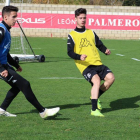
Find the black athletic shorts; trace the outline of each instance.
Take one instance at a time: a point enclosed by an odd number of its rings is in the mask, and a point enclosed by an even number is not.
[[[96,65],[92,65],[88,66],[83,72],[83,75],[87,81],[88,81],[92,84],[91,80],[94,75],[97,74],[98,74],[98,75],[102,81],[103,79],[104,81],[105,76],[109,73],[111,72],[112,74],[112,72],[107,66],[103,65],[95,66]]]

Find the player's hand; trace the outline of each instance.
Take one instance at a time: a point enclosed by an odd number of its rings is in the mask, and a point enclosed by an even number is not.
[[[84,54],[83,54],[82,54],[80,58],[83,62],[86,58],[88,56]]]
[[[22,70],[22,68],[20,67],[15,71],[21,72]]]
[[[5,70],[4,71],[0,73],[2,75],[0,76],[7,77],[8,76],[8,72],[9,71]]]
[[[107,48],[105,54],[108,55],[112,54],[110,53],[112,52],[108,49]]]

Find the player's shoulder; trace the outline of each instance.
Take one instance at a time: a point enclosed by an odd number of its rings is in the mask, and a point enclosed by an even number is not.
[[[0,23],[0,27],[1,27],[5,29],[5,25],[2,23]]]
[[[5,33],[5,29],[2,27],[0,27],[0,35],[4,35]]]
[[[69,34],[73,34],[75,31],[76,30],[72,30],[72,32],[71,30]]]
[[[6,31],[5,27],[3,23],[0,23],[0,30],[5,32]]]
[[[78,33],[74,30],[72,30],[69,34],[70,37],[72,38],[76,36],[77,34]]]
[[[86,28],[86,31],[91,32],[95,32],[91,29]]]
[[[95,35],[95,32],[91,29],[86,29],[86,31],[88,34]]]

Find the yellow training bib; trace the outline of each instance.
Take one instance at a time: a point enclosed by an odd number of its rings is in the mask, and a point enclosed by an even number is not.
[[[80,55],[84,54],[88,56],[87,57],[85,60],[86,61],[79,60],[75,60],[76,65],[82,74],[84,70],[90,65],[102,65],[102,63],[97,49],[95,45],[95,38],[94,34],[92,30],[86,29],[85,32],[81,33],[80,32],[72,31],[70,32],[70,36],[71,36],[73,40],[75,45],[74,47],[74,51],[75,53]]]

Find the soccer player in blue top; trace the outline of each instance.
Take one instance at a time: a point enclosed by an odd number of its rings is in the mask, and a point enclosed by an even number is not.
[[[60,109],[59,107],[54,108],[50,109],[44,108],[39,102],[35,96],[30,86],[30,83],[16,72],[12,67],[13,65],[17,70],[19,72],[23,71],[22,70],[21,66],[19,66],[17,62],[12,58],[9,52],[11,43],[11,39],[10,30],[12,26],[14,26],[17,20],[17,16],[18,8],[14,6],[4,6],[2,10],[2,16],[3,20],[1,24],[0,22],[0,78],[10,85],[11,87],[11,88],[8,92],[3,102],[0,107],[0,116],[3,115],[9,117],[15,117],[17,116],[6,111],[6,110],[10,104],[20,91],[23,92],[23,93],[28,101],[38,110],[41,117],[42,118],[46,118],[46,117],[55,115]]]

